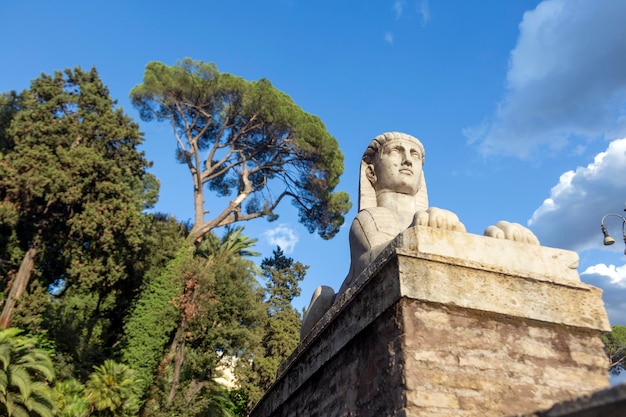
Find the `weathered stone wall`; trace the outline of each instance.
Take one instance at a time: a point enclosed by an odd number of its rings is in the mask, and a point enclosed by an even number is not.
[[[307,380],[304,385],[290,396],[289,400],[273,411],[271,415],[276,417],[301,416],[319,417],[336,416],[396,416],[395,410],[402,411],[404,400],[404,389],[402,363],[401,324],[396,319],[396,308],[392,308],[353,339],[335,356]]]
[[[530,320],[516,320],[509,317],[447,306],[427,304],[413,299],[401,302],[403,322],[406,334],[402,348],[405,364],[407,416],[504,416],[548,407],[579,393],[588,393],[607,386],[606,362],[602,343],[597,334]]]
[[[314,416],[325,417],[340,416],[395,416],[395,409],[401,411],[404,407],[404,398],[401,342],[403,337],[402,322],[394,305],[400,297],[399,280],[388,280],[383,274],[373,274],[364,286],[359,289],[359,296],[337,303],[322,321],[284,364],[277,382],[271,387],[250,415],[261,417]]]
[[[576,255],[570,252],[465,234],[418,227],[402,234],[359,278],[313,329],[282,369],[282,373],[252,413],[253,417],[321,416],[326,417],[341,416],[500,417],[547,408],[557,402],[608,387],[607,362],[599,336],[610,328],[598,289],[580,282],[575,269]]]

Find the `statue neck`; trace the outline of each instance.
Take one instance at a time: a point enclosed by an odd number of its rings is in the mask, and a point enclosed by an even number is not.
[[[398,219],[404,227],[408,227],[412,222],[416,210],[415,203],[415,196],[413,195],[399,193],[391,191],[384,190],[376,192],[377,206],[387,208],[393,212],[398,216]]]

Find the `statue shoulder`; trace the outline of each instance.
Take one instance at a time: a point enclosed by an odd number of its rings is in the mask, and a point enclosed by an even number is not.
[[[394,214],[390,209],[383,207],[372,207],[360,211],[354,219],[350,231],[351,239],[351,244],[356,240],[369,242],[363,246],[371,247],[389,241],[402,231],[403,227],[399,225]]]
[[[373,207],[364,209],[359,212],[354,219],[352,224],[352,228],[358,228],[366,230],[388,230],[388,223],[394,222],[394,215],[392,211],[385,207]]]

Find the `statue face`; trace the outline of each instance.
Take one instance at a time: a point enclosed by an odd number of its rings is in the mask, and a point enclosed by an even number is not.
[[[414,195],[418,192],[420,181],[422,174],[423,156],[420,147],[413,141],[404,139],[390,141],[386,143],[379,152],[373,165],[370,165],[367,170],[368,177],[376,192],[385,191],[390,191],[403,194]]]

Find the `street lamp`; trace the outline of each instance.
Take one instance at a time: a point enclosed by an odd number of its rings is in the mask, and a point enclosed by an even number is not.
[[[626,245],[626,234],[625,230],[626,222],[626,218],[619,214],[614,213],[610,213],[603,216],[601,222],[601,229],[604,236],[604,240],[603,242],[606,247],[615,243],[615,239],[609,235],[606,227],[604,222],[607,217],[618,217],[622,222],[622,234],[625,245]],[[626,250],[625,248],[624,254],[626,254]]]

